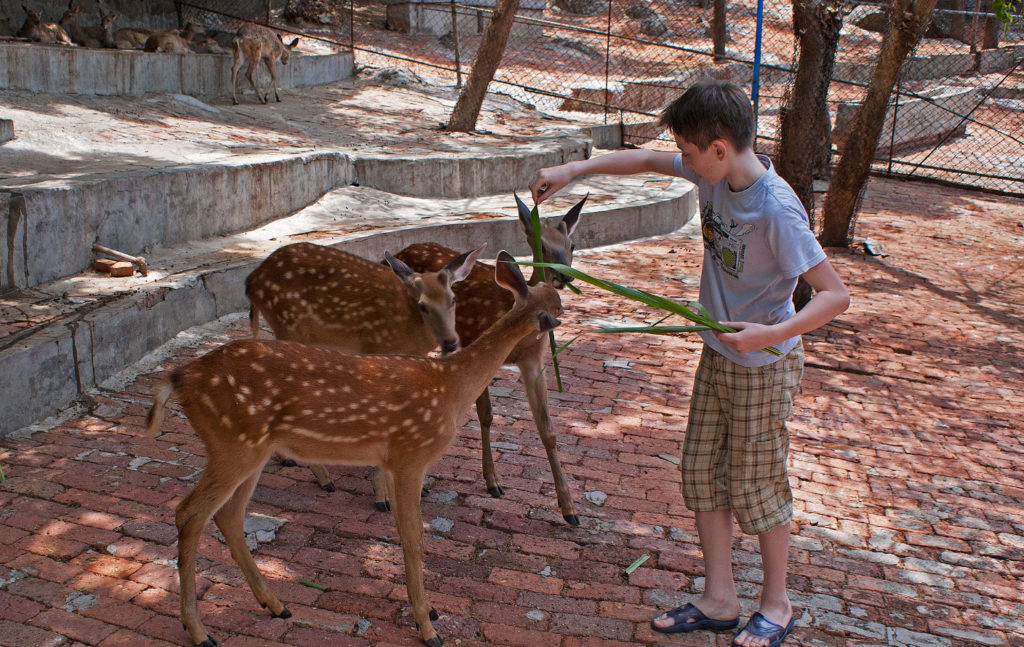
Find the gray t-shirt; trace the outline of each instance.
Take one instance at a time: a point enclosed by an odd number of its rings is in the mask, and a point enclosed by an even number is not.
[[[705,250],[699,295],[699,300],[717,321],[750,322],[771,325],[790,319],[795,313],[791,298],[799,276],[824,260],[826,256],[810,228],[806,211],[788,183],[778,175],[767,157],[757,156],[767,170],[754,184],[739,192],[732,191],[725,179],[713,186],[702,180],[691,170],[682,166],[681,155],[677,155],[674,162],[676,174],[697,184],[702,234]],[[711,331],[700,333],[706,344],[737,364],[750,367],[770,364],[780,358],[761,351],[741,354],[722,344]],[[784,355],[799,343],[799,335],[775,345]]]

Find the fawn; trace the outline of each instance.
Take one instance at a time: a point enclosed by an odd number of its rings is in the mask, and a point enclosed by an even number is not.
[[[244,512],[265,463],[275,451],[299,459],[351,465],[374,465],[386,472],[394,488],[394,515],[403,552],[408,596],[423,640],[431,647],[443,645],[430,621],[437,617],[426,601],[422,576],[423,536],[419,491],[428,467],[441,457],[456,436],[458,423],[513,349],[523,339],[538,339],[557,325],[562,309],[556,290],[546,283],[529,286],[510,255],[502,250],[495,269],[494,280],[514,296],[514,306],[472,344],[455,353],[441,358],[395,355],[361,355],[296,342],[251,340],[231,342],[172,371],[170,379],[158,388],[147,420],[149,436],[157,436],[168,398],[174,393],[207,451],[207,465],[194,488],[176,507],[181,619],[195,644],[204,647],[216,645],[198,618],[196,598],[196,555],[200,535],[212,515],[258,601],[276,617],[290,617],[290,613],[270,590],[246,545],[243,528]]]
[[[556,438],[548,411],[546,383],[539,378],[546,362],[548,344],[546,340],[526,338],[510,352],[504,363],[519,367],[521,382],[526,392],[532,415],[548,457],[561,513],[569,525],[580,525],[557,452]],[[513,306],[508,294],[492,281],[493,268],[478,262],[467,279],[454,288],[459,304],[456,314],[456,329],[463,344],[469,345]],[[571,239],[579,223],[579,216],[588,196],[584,196],[557,223],[549,224],[546,220],[541,223],[542,257],[542,261],[571,265],[574,244]],[[488,493],[499,498],[504,492],[497,483],[490,443],[490,428],[493,417],[488,388],[484,387],[475,403],[481,430],[483,471]],[[416,271],[426,272],[445,265],[457,253],[435,243],[412,244],[395,255]],[[549,270],[542,274],[538,267],[531,275],[530,284],[540,283],[542,275],[555,287],[560,288],[573,279]],[[526,238],[533,248],[533,234],[529,208],[516,196],[520,221]],[[378,501],[387,499],[379,492],[375,495]]]
[[[41,15],[38,11],[30,9],[23,5],[21,5],[26,14],[25,22],[16,35],[23,38],[27,38],[34,42],[47,43],[58,43],[68,45],[74,45],[67,33],[61,25],[51,22],[42,22]]]
[[[286,45],[277,33],[265,27],[247,23],[240,28],[232,42],[234,59],[231,77],[233,104],[238,105],[236,92],[237,84],[237,75],[244,60],[248,63],[245,75],[256,92],[257,96],[262,103],[267,104],[269,97],[269,89],[263,94],[256,83],[253,75],[261,61],[265,64],[270,74],[276,101],[280,102],[277,84],[277,74],[276,65],[279,59],[282,65],[288,64],[291,51],[297,46],[299,38],[295,38],[291,43]]]
[[[418,274],[386,252],[385,259],[391,269],[334,248],[308,243],[297,243],[278,248],[246,278],[246,294],[250,302],[250,322],[253,338],[258,335],[260,314],[266,319],[277,339],[327,345],[354,353],[393,353],[426,355],[439,345],[446,352],[454,352],[460,343],[455,329],[455,298],[451,288],[468,275],[484,247],[459,255],[441,268]],[[309,466],[321,487],[329,492],[335,489],[325,469],[315,462]],[[383,493],[385,484],[378,484]]]
[[[204,28],[196,22],[189,22],[184,30],[176,30],[156,32],[152,33],[146,40],[143,47],[144,51],[149,52],[188,53],[193,52],[193,37],[204,33]]]

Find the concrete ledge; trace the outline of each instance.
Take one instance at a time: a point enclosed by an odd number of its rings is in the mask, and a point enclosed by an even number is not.
[[[0,211],[0,238],[13,253],[9,255],[0,274],[0,289],[30,287],[83,271],[91,264],[93,242],[131,254],[140,254],[148,247],[173,244],[241,231],[294,212],[314,202],[330,189],[352,182],[352,159],[339,153],[322,153],[282,158],[250,158],[241,163],[193,166],[118,174],[91,182],[43,183],[15,190],[7,195],[24,197],[24,213],[18,214],[9,208]]]
[[[151,93],[177,93],[210,98],[230,96],[232,56],[224,54],[184,54],[150,53],[134,50],[93,49],[52,45],[13,43],[0,43],[0,56],[6,63],[0,67],[0,90],[16,90],[33,92],[136,96]],[[353,58],[350,52],[320,55],[294,55],[288,65],[278,67],[278,87],[282,89],[333,83],[351,77],[353,70]],[[269,75],[261,65],[261,86],[269,85]]]
[[[919,93],[929,99],[902,98],[898,105],[887,110],[878,144],[879,149],[887,152],[891,141],[894,151],[903,151],[920,146],[932,144],[949,135],[960,135],[966,131],[967,121],[960,116],[968,114],[977,102],[978,90],[973,88],[939,86]],[[845,142],[852,134],[850,129],[860,108],[860,103],[839,103],[832,137],[841,151]],[[896,121],[895,133],[893,133],[893,121],[895,115]]]
[[[92,304],[21,339],[0,352],[0,437],[63,410],[81,396],[183,330],[247,308],[243,280],[262,259],[263,255],[236,255],[230,261],[197,267]],[[686,224],[697,211],[695,186],[677,179],[659,192],[660,200],[641,201],[602,211],[588,211],[575,237],[582,248],[669,233]],[[379,258],[385,249],[395,250],[416,242],[433,241],[457,249],[469,249],[486,239],[491,255],[502,248],[520,256],[529,254],[516,217],[485,220],[471,220],[424,227],[408,227],[359,235],[347,235],[317,240],[369,258]]]
[[[584,136],[568,137],[531,143],[518,150],[497,154],[492,150],[476,153],[409,155],[379,154],[358,156],[354,161],[354,183],[401,195],[428,197],[461,198],[508,193],[526,185],[538,169],[577,159],[586,159],[590,154],[590,140]]]

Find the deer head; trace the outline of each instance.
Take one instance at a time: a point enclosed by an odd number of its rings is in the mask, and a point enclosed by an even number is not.
[[[581,211],[589,194],[576,203],[556,224],[551,225],[542,220],[541,225],[541,238],[542,258],[536,260],[548,263],[557,263],[571,266],[573,252],[575,245],[572,241],[573,234],[578,224]],[[533,248],[534,234],[531,219],[531,211],[519,197],[515,195],[520,222],[527,239]],[[548,282],[557,289],[561,289],[574,279],[547,268],[544,274]]]

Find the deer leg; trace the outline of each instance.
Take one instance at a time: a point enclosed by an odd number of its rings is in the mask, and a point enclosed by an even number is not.
[[[413,616],[420,630],[423,641],[430,647],[441,647],[443,643],[433,628],[431,621],[437,619],[437,614],[426,602],[422,573],[423,543],[423,534],[420,504],[421,492],[425,471],[421,466],[407,466],[393,475],[394,491],[394,514],[400,540],[402,546],[408,596],[413,612]]]
[[[580,522],[575,512],[574,506],[558,455],[556,438],[548,411],[547,396],[547,386],[541,375],[543,355],[537,358],[529,358],[518,363],[521,378],[538,432],[547,453],[557,495],[559,507],[565,520],[571,525],[578,526]]]
[[[233,105],[237,105],[238,101],[236,92],[237,90],[237,76],[242,64],[242,58],[237,48],[234,50],[234,56],[231,75],[232,91]]]
[[[493,419],[492,408],[488,389],[485,388],[476,401],[476,408],[480,427],[482,446],[482,458],[483,472],[488,493],[495,497],[501,497],[504,493],[502,489],[497,483],[490,441],[490,430]]]
[[[391,479],[386,470],[380,467],[374,467],[372,473],[372,478],[375,500],[374,504],[377,510],[381,512],[385,512],[392,509],[390,501],[391,495],[393,491],[393,484]]]
[[[254,76],[258,62],[258,61],[250,61],[247,68],[246,76],[256,93],[258,99],[263,103],[267,103],[267,99],[261,93],[258,86],[255,81]]]
[[[253,472],[238,474],[237,464],[229,466],[221,463],[217,469],[213,457],[193,490],[178,506],[176,512],[176,523],[178,530],[178,560],[181,620],[197,647],[212,647],[216,644],[210,637],[199,619],[196,598],[196,554],[201,533],[212,515],[230,499],[241,483],[252,476]],[[258,474],[262,466],[261,461],[254,473]]]
[[[276,73],[276,63],[265,57],[264,62],[270,74],[276,101],[279,102],[281,101],[279,96]],[[269,90],[268,88],[267,97],[269,100]]]
[[[331,492],[335,492],[336,488],[331,479],[325,467],[320,464],[310,463],[309,468],[323,491]]]
[[[259,479],[261,472],[256,472],[238,487],[230,499],[214,514],[214,521],[226,540],[234,560],[242,571],[255,597],[262,607],[269,609],[274,618],[289,618],[291,614],[269,588],[249,550],[244,534],[244,512]]]

